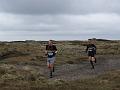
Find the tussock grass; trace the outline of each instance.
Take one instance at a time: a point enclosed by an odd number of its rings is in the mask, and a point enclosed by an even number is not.
[[[0,61],[0,90],[120,90],[120,71],[117,71],[109,72],[103,75],[99,76],[95,78],[80,80],[73,81],[55,80],[49,80],[46,78],[44,76],[42,72],[40,72],[40,69],[41,67],[46,65],[46,57],[44,54],[44,53],[46,42],[45,43],[41,42],[22,42],[18,43],[17,42],[13,43],[8,43],[0,44],[0,56],[5,58],[1,58]],[[87,55],[85,52],[87,42],[85,41],[63,41],[59,42],[55,42],[58,48],[58,53],[56,57],[56,65],[70,64],[74,64],[79,63],[84,60],[84,61],[89,59],[87,59]],[[100,60],[111,58],[109,59],[115,58],[113,59],[119,58],[120,50],[120,41],[98,41],[96,42],[97,50],[97,59],[101,59]]]
[[[34,75],[36,75],[35,73],[32,77],[31,75],[27,77],[28,79],[19,80],[18,78],[7,79],[3,79],[1,78],[0,84],[1,90],[49,90],[47,89],[52,90],[119,90],[120,88],[120,71],[112,71],[107,73],[103,75],[101,75],[99,76],[94,78],[81,80],[71,81],[66,81],[58,79],[54,80],[47,80],[44,78],[36,79]]]

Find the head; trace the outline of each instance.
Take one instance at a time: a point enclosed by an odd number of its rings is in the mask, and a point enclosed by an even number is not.
[[[95,39],[88,39],[89,44],[95,44]]]
[[[53,45],[53,41],[51,40],[49,40],[48,43],[49,45]]]
[[[91,44],[91,39],[88,39],[88,44]]]

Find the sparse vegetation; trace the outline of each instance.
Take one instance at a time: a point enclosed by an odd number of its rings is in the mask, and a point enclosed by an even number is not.
[[[119,86],[120,80],[120,72],[119,70],[106,73],[106,74],[98,76],[94,78],[85,79],[81,80],[68,81],[59,79],[51,80],[45,77],[44,73],[42,71],[46,66],[46,57],[44,54],[45,46],[47,42],[43,41],[37,41],[39,42],[33,41],[27,41],[23,42],[1,42],[0,47],[0,90],[49,90],[98,90],[119,90],[120,88],[120,84]],[[64,64],[74,64],[81,63],[84,59],[84,61],[87,60],[87,56],[85,52],[87,42],[85,41],[61,41],[57,42],[56,40],[55,44],[56,44],[58,48],[58,51],[56,65],[60,66]],[[114,41],[104,40],[106,41],[101,40],[97,40],[96,42],[97,50],[97,58],[102,60],[105,54],[107,58],[103,59],[113,58],[114,59],[119,58],[120,50],[120,41]]]

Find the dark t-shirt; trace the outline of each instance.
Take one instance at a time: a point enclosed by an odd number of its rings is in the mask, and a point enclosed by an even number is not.
[[[86,50],[86,52],[91,52],[96,53],[96,46],[93,44],[88,44]]]
[[[55,54],[56,56],[55,51],[57,51],[57,49],[55,45],[49,46],[51,45],[46,45],[46,50],[48,51],[47,54],[49,58],[51,58],[55,56]]]
[[[55,45],[49,46],[51,45],[46,45],[46,50],[55,51],[57,51],[57,49]]]

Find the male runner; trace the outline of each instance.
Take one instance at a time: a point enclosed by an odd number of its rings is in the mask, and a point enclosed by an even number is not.
[[[96,58],[95,57],[96,51],[96,47],[94,43],[94,39],[90,40],[88,40],[89,44],[87,45],[86,52],[88,53],[88,57],[90,62],[92,66],[92,69],[94,69],[94,65],[93,62],[97,63],[96,62]]]
[[[52,72],[54,72],[54,66],[55,58],[57,51],[57,49],[55,45],[53,45],[53,41],[51,40],[50,39],[47,46],[46,44],[46,49],[45,53],[47,56],[47,65],[50,71],[50,78],[52,78]]]

